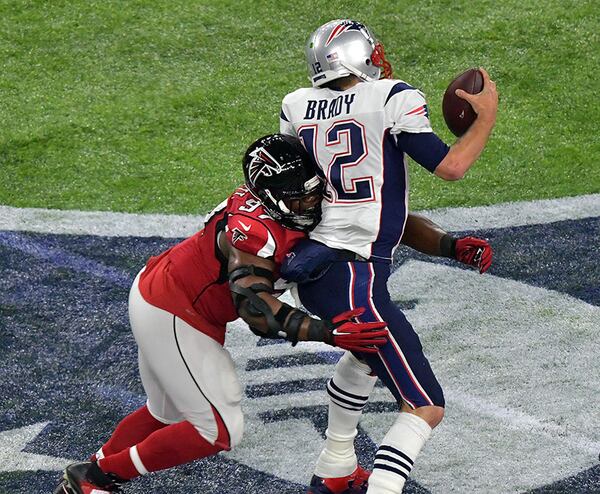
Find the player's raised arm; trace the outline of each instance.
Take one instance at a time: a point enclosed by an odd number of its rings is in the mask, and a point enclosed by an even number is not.
[[[476,119],[467,132],[453,144],[444,158],[436,168],[434,172],[438,177],[449,181],[462,179],[465,174],[478,158],[485,147],[496,121],[496,116],[498,104],[498,94],[494,83],[485,69],[480,68],[484,83],[482,91],[477,94],[470,94],[458,88],[456,94],[470,103],[477,115]]]

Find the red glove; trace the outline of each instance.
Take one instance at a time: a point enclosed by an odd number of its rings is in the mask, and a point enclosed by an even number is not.
[[[330,321],[325,322],[330,332],[330,337],[325,342],[329,344],[347,350],[355,352],[370,353],[377,353],[378,347],[387,343],[388,330],[386,322],[369,322],[363,323],[352,321],[365,312],[364,307],[340,313]]]
[[[484,273],[491,266],[493,254],[492,248],[486,240],[474,237],[464,237],[456,240],[455,247],[455,257],[459,262],[479,268],[479,273]]]

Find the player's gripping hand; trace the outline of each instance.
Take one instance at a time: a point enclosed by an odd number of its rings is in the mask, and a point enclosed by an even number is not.
[[[461,89],[456,89],[456,95],[469,102],[473,109],[478,115],[478,120],[485,120],[494,125],[498,108],[498,94],[495,82],[490,77],[488,73],[484,68],[480,67],[479,70],[483,77],[483,87],[482,91],[476,94],[471,94]]]
[[[335,317],[330,321],[323,321],[326,325],[329,332],[329,336],[324,342],[343,349],[355,352],[372,353],[376,353],[379,347],[387,343],[388,339],[388,332],[385,322],[368,322],[364,323],[356,322],[356,318],[366,311],[363,307],[356,309],[344,312]]]
[[[493,254],[492,248],[486,240],[474,237],[464,237],[456,239],[455,248],[455,258],[460,262],[469,265],[477,267],[480,273],[484,273],[491,266]]]

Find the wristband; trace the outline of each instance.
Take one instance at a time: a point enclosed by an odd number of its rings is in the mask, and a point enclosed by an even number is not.
[[[456,245],[457,239],[449,234],[445,234],[440,240],[440,255],[445,257],[452,258],[456,258]]]
[[[309,324],[308,337],[308,341],[314,341],[323,342],[328,344],[333,345],[333,340],[331,330],[328,326],[327,321],[312,319]]]

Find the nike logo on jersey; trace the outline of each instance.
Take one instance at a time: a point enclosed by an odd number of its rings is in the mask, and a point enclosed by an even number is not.
[[[242,227],[244,231],[249,231],[251,227],[251,225],[247,225],[241,221],[238,220],[239,223]]]
[[[356,94],[345,94],[333,99],[313,100],[308,100],[304,119],[309,120],[313,119],[322,120],[333,118],[339,115],[343,112],[347,114],[351,112],[351,107],[355,99]]]

